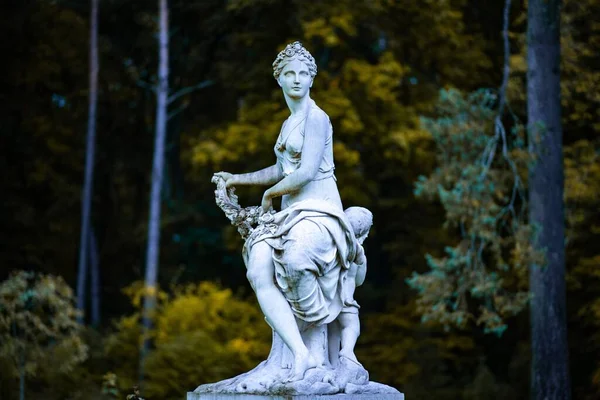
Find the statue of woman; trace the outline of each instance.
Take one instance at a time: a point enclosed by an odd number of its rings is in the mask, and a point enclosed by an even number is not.
[[[299,42],[293,42],[280,52],[273,64],[273,74],[282,90],[291,114],[283,124],[274,148],[277,163],[259,171],[243,174],[220,172],[215,175],[225,180],[227,187],[239,185],[268,185],[262,200],[262,210],[267,213],[272,207],[272,199],[282,196],[282,210],[273,216],[277,230],[249,236],[246,241],[243,253],[247,269],[247,276],[267,321],[293,353],[293,363],[288,382],[302,380],[306,371],[327,362],[309,351],[302,338],[297,320],[305,327],[327,324],[335,320],[344,306],[340,293],[340,276],[343,270],[348,270],[356,255],[357,241],[343,209],[334,173],[332,127],[328,115],[310,98],[310,92],[317,69],[314,59]]]

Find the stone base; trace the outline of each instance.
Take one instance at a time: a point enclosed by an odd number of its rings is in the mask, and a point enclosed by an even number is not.
[[[404,400],[404,394],[400,393],[357,394],[316,395],[263,395],[241,394],[222,394],[200,393],[188,392],[187,396],[187,400]]]
[[[197,390],[193,392],[188,392],[187,396],[187,400],[309,400],[314,399],[319,400],[404,400],[404,394],[389,386],[374,382],[368,382],[367,384],[361,385],[347,384],[345,393],[330,392],[326,394],[322,392],[323,384],[318,384],[312,387],[316,394],[302,393],[290,393],[290,390],[294,390],[294,387],[282,386],[270,392],[256,393],[232,393],[202,390]],[[207,389],[207,386],[202,386],[198,389]]]
[[[319,367],[308,369],[301,380],[288,381],[293,361],[293,356],[280,337],[274,331],[272,348],[268,358],[253,369],[240,375],[214,383],[203,384],[187,394],[187,400],[309,400],[313,399],[352,400],[404,400],[404,395],[394,388],[380,383],[370,381],[368,372],[360,363],[347,357],[336,354],[331,362],[326,341],[318,341],[327,338],[327,333],[322,326],[309,329],[305,329],[303,339],[313,354],[321,354]]]

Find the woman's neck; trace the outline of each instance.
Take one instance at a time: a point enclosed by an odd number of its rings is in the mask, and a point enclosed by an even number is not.
[[[285,94],[285,99],[292,116],[299,114],[304,114],[307,110],[310,105],[311,101],[312,101],[308,93],[303,98],[297,99],[292,98]]]

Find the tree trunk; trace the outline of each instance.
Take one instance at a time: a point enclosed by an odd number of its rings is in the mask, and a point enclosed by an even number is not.
[[[25,349],[23,349],[20,356],[19,369],[19,398],[20,400],[24,400],[25,398],[25,354],[24,356]]]
[[[91,325],[97,328],[100,324],[101,319],[100,314],[100,280],[99,263],[97,243],[96,237],[93,229],[90,229],[89,240],[89,258],[91,274]]]
[[[161,194],[163,175],[166,129],[167,121],[168,77],[169,72],[168,67],[168,9],[167,0],[159,0],[160,20],[159,43],[159,64],[158,83],[156,88],[157,102],[155,128],[155,145],[153,161],[152,180],[146,261],[145,288],[145,293],[143,317],[143,326],[145,335],[143,348],[141,353],[140,370],[143,371],[143,360],[149,345],[146,335],[151,327],[151,318],[156,302],[160,236],[161,200]],[[141,377],[144,375],[140,372]]]
[[[88,237],[90,229],[90,217],[93,183],[93,176],[95,145],[95,140],[97,97],[97,91],[99,64],[97,39],[98,25],[98,6],[99,0],[91,0],[90,27],[90,47],[89,60],[90,64],[89,75],[89,100],[88,121],[86,143],[86,159],[84,185],[82,196],[82,207],[79,260],[78,267],[77,294],[77,308],[83,311],[85,307],[85,297],[87,266],[87,255]],[[83,314],[79,319],[79,323],[83,323],[84,319]]]
[[[548,400],[555,399],[570,400],[570,382],[568,368],[568,355],[566,321],[564,213],[563,197],[564,177],[563,164],[559,66],[560,62],[560,0],[528,0],[527,59],[528,64],[527,87],[529,150],[536,160],[529,172],[529,213],[530,223],[539,230],[534,242],[535,248],[545,252],[546,265],[532,265],[530,270],[531,310],[531,338],[532,352],[531,375],[531,398]]]

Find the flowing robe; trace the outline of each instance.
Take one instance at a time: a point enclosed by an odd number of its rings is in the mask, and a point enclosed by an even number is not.
[[[351,226],[339,203],[327,200],[327,193],[319,193],[320,198],[311,198],[289,203],[283,200],[283,210],[275,214],[272,223],[277,227],[273,231],[251,236],[247,239],[243,249],[244,260],[247,266],[252,246],[258,242],[265,241],[272,248],[272,258],[275,268],[274,281],[286,298],[295,316],[310,325],[326,324],[336,319],[344,305],[342,301],[341,278],[349,268],[355,256],[357,243]],[[291,174],[300,166],[306,121],[312,113],[323,112],[313,101],[308,112],[303,119],[285,122],[274,149],[279,164],[284,176]],[[313,182],[335,179],[333,158],[332,129],[329,124],[322,161]],[[284,129],[288,122],[292,124],[288,130]]]
[[[247,264],[252,246],[260,241],[265,241],[272,249],[272,257],[275,268],[275,282],[286,298],[295,316],[306,323],[318,325],[331,322],[338,316],[344,305],[342,301],[341,277],[350,267],[356,251],[356,241],[351,227],[343,211],[321,200],[306,200],[294,204],[275,214],[273,222],[278,227],[275,232],[249,237],[243,248],[244,260]]]

